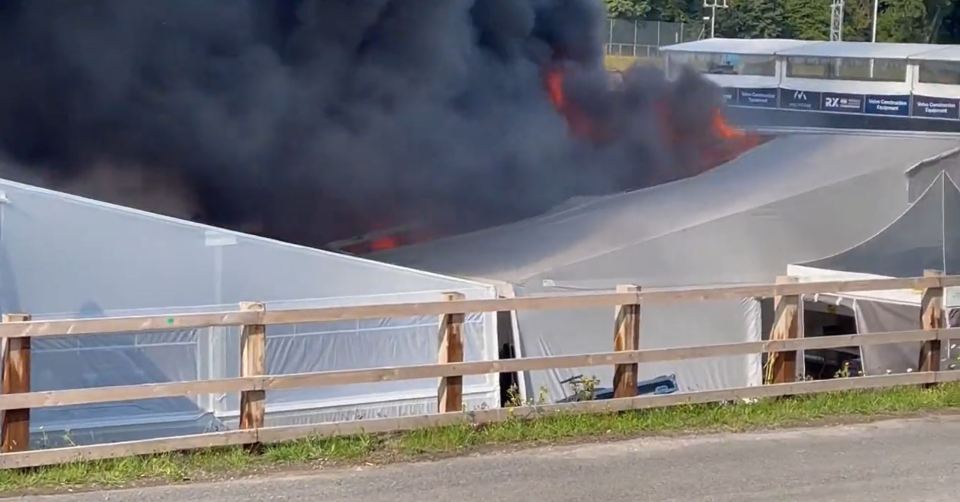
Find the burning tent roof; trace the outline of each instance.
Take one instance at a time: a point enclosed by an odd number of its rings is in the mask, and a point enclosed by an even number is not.
[[[526,295],[576,290],[607,290],[619,284],[632,283],[648,288],[711,284],[769,282],[787,270],[788,264],[823,256],[860,242],[897,216],[908,203],[905,171],[913,165],[959,146],[957,140],[821,135],[797,135],[777,137],[733,161],[697,176],[625,194],[594,199],[509,225],[374,255],[386,261],[467,277],[492,279],[502,294]],[[644,348],[661,348],[761,340],[763,329],[760,302],[745,300],[646,305],[641,319]],[[517,353],[522,357],[608,351],[613,320],[608,308],[557,312],[517,311]],[[758,356],[733,356],[692,361],[642,364],[639,370],[642,378],[673,374],[682,392],[760,384],[760,364]],[[602,385],[610,385],[612,371],[608,368],[573,368],[564,370],[532,371],[522,375],[530,395],[545,386],[556,400],[568,394],[563,379],[578,374],[596,375]]]
[[[947,140],[861,136],[794,135],[778,137],[746,153],[734,161],[694,177],[623,194],[595,198],[536,217],[490,229],[371,255],[376,259],[454,275],[521,282],[532,276],[672,233],[682,237],[684,231],[735,214],[817,190],[869,173],[900,169],[898,177],[910,166],[957,146],[957,141]],[[896,191],[875,195],[889,198],[888,207],[897,207]],[[711,243],[699,242],[696,252],[709,252]],[[641,269],[649,271],[658,267],[657,263],[646,263]]]

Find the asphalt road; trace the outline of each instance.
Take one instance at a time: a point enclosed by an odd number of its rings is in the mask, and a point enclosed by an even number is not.
[[[635,440],[621,442],[543,448],[422,463],[321,471],[307,475],[265,477],[224,482],[32,498],[52,502],[132,501],[141,502],[308,500],[356,502],[487,501],[503,502],[640,500],[661,501],[847,501],[957,501],[960,497],[960,417],[935,417],[922,419],[879,422],[872,424],[760,433]]]

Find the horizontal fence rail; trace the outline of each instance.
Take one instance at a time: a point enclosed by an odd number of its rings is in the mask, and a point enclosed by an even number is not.
[[[960,327],[933,331],[921,330],[874,333],[866,335],[838,335],[810,338],[748,342],[672,348],[636,350],[575,355],[549,356],[502,360],[399,366],[357,370],[344,370],[268,376],[257,376],[195,381],[35,392],[0,395],[0,410],[27,408],[38,408],[192,395],[260,390],[283,390],[312,387],[498,373],[639,363],[647,363],[801,350],[809,350],[903,343],[917,343],[932,340],[960,339]]]
[[[5,411],[0,468],[18,468],[81,460],[109,458],[207,447],[281,441],[309,436],[385,432],[456,423],[486,423],[566,411],[585,412],[629,410],[688,403],[698,403],[901,385],[927,385],[960,380],[960,372],[939,371],[940,342],[960,338],[960,328],[946,328],[943,310],[943,288],[960,286],[960,277],[928,273],[925,277],[816,282],[779,281],[775,284],[653,289],[625,286],[614,291],[478,300],[462,299],[462,295],[451,293],[442,301],[270,311],[258,303],[245,303],[237,311],[86,319],[32,320],[25,314],[5,316],[0,326],[0,338],[24,341],[4,354],[4,393],[0,395],[0,410]],[[243,327],[240,377],[193,381],[32,392],[29,387],[29,339],[36,337],[117,334],[228,326]],[[32,409],[170,397],[234,393],[241,394],[240,430],[98,445],[27,451],[24,425]],[[264,374],[266,326],[316,322],[439,315],[440,346],[437,364],[415,365],[277,375]],[[462,324],[465,313],[607,307],[616,309],[615,352],[463,362]],[[264,396],[268,391],[427,378],[439,378],[438,413],[421,416],[264,428]],[[769,340],[668,348],[643,348],[640,320],[644,304],[768,297],[776,298],[774,329]],[[593,366],[615,366],[614,399],[462,412],[462,380],[464,376]],[[864,293],[909,289],[921,294],[919,330],[804,338],[796,332],[798,296],[826,293]],[[651,396],[636,396],[637,364],[760,354],[767,354],[774,383],[751,387]],[[921,343],[918,372],[803,382],[792,382],[797,351],[897,343]],[[6,380],[9,368],[17,384],[11,387]],[[8,416],[20,421],[8,428]]]
[[[721,300],[828,293],[876,292],[908,289],[915,290],[960,286],[960,276],[858,280],[699,288],[648,290],[632,293],[603,292],[599,293],[577,293],[509,298],[405,303],[267,311],[231,311],[215,313],[200,313],[82,319],[42,320],[0,323],[0,337],[12,338],[23,337],[98,335],[113,333],[164,331],[193,328],[241,326],[247,324],[277,325],[335,321],[452,314],[525,310],[578,309],[616,306],[635,303]]]

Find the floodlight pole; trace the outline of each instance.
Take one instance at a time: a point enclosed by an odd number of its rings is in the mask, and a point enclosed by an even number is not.
[[[843,22],[844,12],[844,0],[833,0],[831,7],[830,41],[842,41]]]
[[[704,7],[712,9],[711,18],[711,27],[710,38],[715,38],[715,30],[716,10],[719,6],[719,8],[729,8],[728,0],[704,0]]]
[[[872,42],[876,44],[877,32],[878,18],[878,14],[879,0],[874,0],[873,24],[872,31]]]

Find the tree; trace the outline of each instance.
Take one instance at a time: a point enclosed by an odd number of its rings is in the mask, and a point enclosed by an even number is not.
[[[701,20],[702,0],[652,0],[651,7],[650,17],[664,21],[689,23],[693,20]]]
[[[843,40],[850,41],[870,41],[872,36],[873,10],[874,0],[847,0],[845,4],[844,17]],[[879,33],[878,35],[878,41],[880,41]]]
[[[645,17],[651,11],[651,6],[649,0],[605,0],[608,15],[611,17],[627,19],[636,19]]]
[[[722,36],[732,38],[776,38],[782,36],[784,15],[783,0],[732,0],[730,4],[730,8],[723,10],[718,9],[717,20],[717,30]]]
[[[805,40],[828,40],[829,35],[830,12],[828,3],[823,0],[784,0],[784,9],[786,25],[784,36]]]
[[[880,2],[880,12],[877,31],[877,41],[892,42],[926,42],[929,37],[929,27],[927,23],[927,13],[925,0],[888,0]]]

